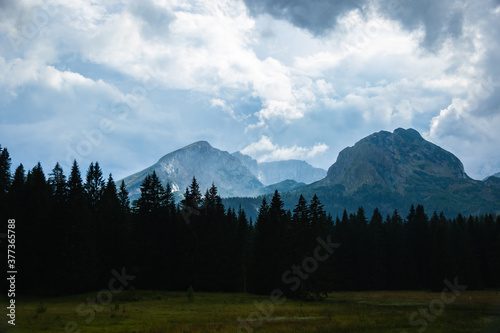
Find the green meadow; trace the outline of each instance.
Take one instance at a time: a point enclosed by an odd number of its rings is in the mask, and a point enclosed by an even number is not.
[[[113,296],[112,302],[101,306],[97,301],[95,306],[88,303],[97,298],[97,292],[71,296],[44,298],[20,297],[16,298],[16,327],[7,324],[8,317],[4,315],[0,327],[1,332],[138,332],[158,333],[169,332],[263,332],[398,332],[454,332],[500,332],[500,291],[464,291],[448,304],[439,301],[442,293],[411,291],[344,292],[333,292],[322,302],[308,302],[285,300],[279,304],[272,303],[270,297],[247,294],[213,293],[194,293],[194,298],[190,300],[185,292],[141,291],[125,291]],[[1,300],[4,310],[8,300],[4,296]],[[108,300],[102,294],[100,298],[105,304]],[[447,294],[449,300],[453,294]],[[409,321],[412,316],[413,326]]]

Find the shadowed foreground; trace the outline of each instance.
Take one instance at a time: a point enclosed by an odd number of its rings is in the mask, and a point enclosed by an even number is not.
[[[87,300],[97,297],[97,293],[92,293],[60,298],[18,298],[16,302],[16,325],[12,332],[79,332],[133,332],[329,332],[415,332],[425,327],[425,332],[498,332],[500,313],[500,291],[463,291],[441,311],[440,306],[441,293],[407,291],[347,292],[332,293],[324,302],[304,302],[288,300],[279,305],[271,305],[270,297],[244,294],[194,293],[194,301],[190,302],[185,292],[125,291],[115,295],[110,303],[105,305],[90,305]],[[6,331],[6,319],[0,325],[0,330]],[[413,326],[408,322],[413,313]],[[106,297],[102,294],[100,299],[106,302]],[[429,309],[430,303],[434,308],[432,313]],[[7,303],[3,297],[2,306]]]

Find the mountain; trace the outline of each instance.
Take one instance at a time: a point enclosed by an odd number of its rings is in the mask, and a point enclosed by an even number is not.
[[[429,213],[435,210],[451,216],[458,214],[500,213],[500,179],[494,178],[490,181],[484,182],[473,180],[465,173],[463,165],[459,159],[451,153],[426,140],[415,130],[398,128],[392,133],[385,131],[375,133],[359,141],[352,147],[346,148],[339,153],[337,160],[329,169],[325,178],[302,189],[306,193],[317,193],[322,195],[327,202],[330,210],[339,210],[347,208],[351,211],[362,205],[369,211],[377,207],[387,214],[396,209],[406,213],[412,204],[423,204]]]
[[[381,131],[368,136],[357,142],[354,146],[346,148],[340,152],[336,161],[328,170],[326,177],[314,183],[294,189],[287,193],[281,193],[286,209],[293,209],[297,203],[300,193],[309,201],[316,193],[325,209],[333,215],[341,216],[344,209],[353,213],[362,205],[369,216],[375,207],[379,208],[383,215],[392,214],[395,208],[405,217],[411,205],[423,204],[429,216],[433,211],[442,212],[451,217],[461,213],[467,216],[471,214],[500,213],[500,178],[490,177],[484,182],[471,179],[465,172],[462,162],[451,153],[424,139],[416,130],[399,128],[393,132]],[[257,207],[261,198],[242,200],[232,199],[226,202],[236,208],[241,205],[250,209]],[[254,208],[248,215],[255,218],[257,212]],[[270,194],[265,195],[269,203]]]
[[[490,176],[489,176],[482,180],[484,181],[488,180],[491,176],[492,177],[500,178],[500,172],[494,174]]]
[[[392,133],[385,131],[375,133],[359,141],[352,147],[346,148],[340,152],[337,160],[329,169],[326,177],[317,183],[315,187],[329,186],[339,184],[344,186],[346,193],[353,194],[364,185],[373,186],[377,185],[400,194],[404,194],[406,189],[413,186],[415,182],[428,182],[429,178],[443,178],[465,180],[471,180],[466,174],[462,163],[456,156],[434,144],[423,139],[419,133],[413,129],[406,130],[399,128]]]
[[[271,194],[275,192],[277,189],[280,193],[293,191],[305,186],[307,184],[300,182],[300,183],[290,179],[289,179],[282,181],[275,184],[269,185],[261,189],[261,193],[264,194]]]
[[[203,194],[214,183],[217,187],[220,195],[224,197],[233,196],[255,196],[259,194],[263,185],[240,161],[240,160],[229,153],[215,148],[205,141],[199,141],[168,154],[164,156],[155,164],[139,172],[124,178],[125,183],[129,191],[132,200],[137,198],[140,194],[140,186],[146,176],[155,171],[164,186],[169,182],[174,190],[184,194],[185,189],[189,186],[195,176]]]
[[[237,152],[232,153],[233,156],[239,159],[242,164],[249,169],[250,172],[262,182],[262,183],[267,185],[263,180],[263,176],[261,172],[259,167],[259,163],[256,160],[249,156],[241,153],[242,152],[237,151]]]
[[[258,163],[256,160],[240,152],[236,152],[232,155],[236,157],[265,185],[274,184],[287,180],[291,180],[308,184],[319,180],[325,177],[326,173],[326,170],[314,167],[305,161],[299,160],[288,160]]]

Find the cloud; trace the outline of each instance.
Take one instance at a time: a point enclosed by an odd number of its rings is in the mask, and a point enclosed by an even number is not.
[[[247,154],[252,155],[270,151],[276,150],[278,147],[271,142],[270,138],[266,136],[262,136],[260,140],[249,145],[240,151],[244,154]]]
[[[347,11],[361,7],[365,1],[363,0],[339,0],[335,1],[325,0],[267,0],[244,0],[253,15],[258,15],[264,13],[269,14],[278,19],[285,19],[297,26],[308,30],[314,34],[319,35],[324,34],[325,32],[334,28],[337,22],[338,17]]]
[[[249,116],[241,114],[237,114],[233,108],[234,107],[232,107],[226,103],[226,101],[219,98],[213,98],[210,102],[211,107],[214,108],[218,108],[228,115],[233,119],[239,122],[241,122],[248,118]]]
[[[270,138],[266,136],[262,136],[260,140],[249,145],[240,151],[243,152],[241,153],[250,155],[255,158],[260,162],[265,162],[292,159],[299,159],[303,160],[312,158],[322,154],[329,148],[325,143],[315,143],[313,147],[308,148],[295,145],[288,147],[280,147],[279,145],[273,144]]]
[[[170,24],[175,20],[175,16],[170,9],[156,4],[151,0],[142,1],[136,0],[131,0],[128,5],[128,9],[131,14],[137,17],[141,20],[141,35],[147,38],[164,38],[168,35]]]
[[[379,5],[382,13],[386,14],[387,16],[400,22],[407,30],[415,30],[423,27],[425,33],[425,37],[422,42],[422,45],[429,49],[435,50],[439,49],[447,38],[451,37],[456,38],[461,37],[463,28],[464,11],[468,10],[464,1],[454,1],[450,0],[440,1],[423,0],[418,2],[412,1],[393,1],[391,5],[387,6],[384,2],[380,1]]]
[[[500,122],[500,98],[498,91],[500,84],[500,69],[496,61],[500,46],[495,36],[500,26],[500,13],[490,6],[484,4],[468,3],[470,9],[465,17],[464,39],[469,41],[468,47],[464,47],[461,52],[455,51],[456,56],[462,56],[452,61],[461,64],[460,71],[463,77],[460,85],[450,102],[435,115],[430,122],[427,138],[453,152],[462,160],[469,175],[477,179],[481,179],[500,170],[500,155],[497,148],[500,144],[500,139],[495,134]]]
[[[469,10],[465,1],[455,1],[451,0],[437,1],[427,0],[419,1],[397,0],[390,1],[352,0],[331,1],[327,0],[316,0],[312,1],[304,0],[244,0],[251,12],[255,16],[265,13],[279,19],[287,20],[296,26],[307,30],[316,35],[327,35],[338,26],[342,16],[351,11],[357,11],[364,15],[368,15],[374,6],[381,13],[387,17],[400,22],[404,27],[410,31],[423,28],[425,32],[425,37],[422,43],[427,49],[439,49],[446,38],[451,37],[459,38],[462,34],[464,15],[464,11]]]
[[[500,139],[495,137],[500,101],[495,82],[500,75],[498,63],[500,18],[498,1],[445,0],[440,2],[396,0],[389,2],[378,0],[333,1],[321,0],[306,1],[222,0],[161,1],[113,0],[104,2],[27,0],[0,2],[0,141],[14,150],[28,151],[25,137],[33,130],[37,148],[22,154],[29,161],[66,154],[64,139],[74,147],[86,137],[81,132],[96,129],[103,118],[114,119],[115,129],[86,159],[99,159],[114,165],[120,164],[115,151],[130,159],[130,174],[140,164],[197,140],[207,140],[217,147],[228,150],[244,149],[263,161],[290,157],[306,159],[324,167],[330,166],[341,149],[376,131],[412,127],[426,133],[428,139],[452,151],[463,160],[467,171],[477,177],[496,168],[500,171],[500,158],[496,152]]]

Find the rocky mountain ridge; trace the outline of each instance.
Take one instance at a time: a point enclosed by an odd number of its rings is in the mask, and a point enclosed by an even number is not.
[[[438,146],[426,140],[415,130],[398,128],[393,132],[381,131],[366,137],[358,142],[352,147],[347,147],[339,153],[337,160],[329,169],[326,177],[314,185],[317,187],[330,186],[338,184],[343,185],[347,193],[353,193],[366,184],[370,186],[377,185],[403,195],[409,185],[408,180],[413,177],[441,177],[455,179],[470,179],[465,172],[462,162],[454,155]]]
[[[169,182],[174,191],[183,193],[195,176],[202,192],[213,184],[217,185],[220,196],[255,196],[260,194],[260,190],[263,186],[261,182],[235,157],[229,153],[215,148],[205,141],[199,141],[170,153],[159,159],[159,161],[150,167],[123,179],[130,193],[131,198],[139,197],[140,191],[140,186],[146,175],[155,171],[164,186]]]
[[[221,196],[234,198],[226,200],[236,210],[240,204],[255,211],[263,197],[277,189],[281,192],[287,208],[293,209],[301,193],[307,198],[317,194],[329,212],[339,214],[344,208],[352,211],[363,205],[368,211],[378,207],[385,215],[396,209],[406,212],[412,204],[422,204],[430,210],[442,211],[451,216],[460,212],[464,214],[500,213],[500,178],[490,177],[484,181],[473,180],[467,175],[461,162],[455,155],[424,139],[416,130],[398,128],[393,132],[381,131],[365,137],[352,146],[342,150],[323,178],[307,185],[305,179],[319,179],[314,167],[302,161],[287,161],[259,163],[249,156],[237,152],[232,154],[215,148],[205,141],[199,141],[164,156],[154,165],[124,179],[133,200],[140,195],[140,186],[145,176],[155,171],[164,185],[170,183],[179,198],[196,176],[202,192],[215,183]],[[261,180],[265,175],[270,182],[286,176],[296,178],[282,180],[266,187]]]

